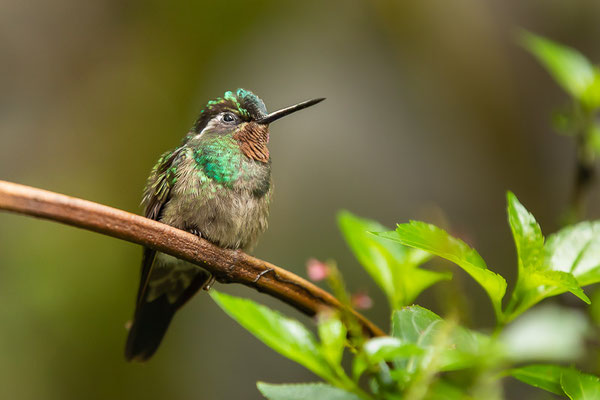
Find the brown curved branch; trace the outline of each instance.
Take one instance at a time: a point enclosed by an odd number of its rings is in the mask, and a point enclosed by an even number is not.
[[[335,297],[309,282],[286,270],[251,256],[239,250],[223,249],[194,235],[159,222],[107,206],[92,202],[31,187],[0,180],[0,209],[51,220],[89,230],[152,248],[206,268],[222,283],[239,283],[270,295],[311,316],[325,307],[331,307],[339,309],[343,307]],[[385,336],[383,331],[359,313],[351,310],[370,336]]]

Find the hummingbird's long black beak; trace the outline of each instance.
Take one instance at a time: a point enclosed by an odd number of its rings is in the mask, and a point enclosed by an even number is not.
[[[269,124],[283,117],[295,112],[306,108],[314,105],[326,99],[324,98],[318,98],[299,103],[295,105],[287,107],[271,113],[262,118],[255,121],[256,123],[261,124]]]

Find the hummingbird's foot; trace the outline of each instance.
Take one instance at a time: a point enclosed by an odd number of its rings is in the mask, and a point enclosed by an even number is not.
[[[258,275],[253,282],[253,283],[257,283],[263,275],[267,274],[267,273],[275,270],[272,268],[267,268],[267,269],[258,274]]]
[[[195,228],[194,228],[186,230],[188,231],[188,232],[193,234],[194,235],[200,237],[198,238],[202,238],[202,234],[199,229]]]
[[[208,292],[211,288],[213,284],[214,284],[216,279],[214,275],[211,275],[210,277],[205,283],[202,288],[203,290]]]

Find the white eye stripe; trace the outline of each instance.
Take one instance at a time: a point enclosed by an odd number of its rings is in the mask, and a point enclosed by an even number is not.
[[[202,131],[194,137],[198,138],[199,137],[206,131],[214,130],[214,128],[218,126],[220,123],[219,119],[218,121],[219,115],[216,115],[218,116],[212,118],[202,130]]]
[[[239,117],[235,113],[228,111],[226,111],[215,116],[209,120],[207,124],[202,130],[202,131],[195,136],[197,138],[201,136],[204,132],[213,131],[217,131],[224,129],[228,129],[224,125],[228,126],[237,125],[240,121]],[[233,116],[234,120],[231,122],[227,122],[222,119],[227,114]]]

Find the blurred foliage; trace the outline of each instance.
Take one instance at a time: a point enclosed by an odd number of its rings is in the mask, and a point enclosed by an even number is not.
[[[594,399],[600,397],[600,379],[595,376],[583,373],[573,368],[568,368],[555,365],[530,365],[510,371],[513,376],[518,379],[533,386],[546,390],[555,394],[564,396],[572,400]]]
[[[586,110],[594,110],[600,107],[600,68],[591,64],[591,62],[583,55],[574,49],[561,45],[550,40],[527,32],[522,32],[522,41],[525,47],[538,58],[538,59],[547,69],[558,83]]]
[[[555,116],[555,127],[557,131],[574,137],[577,147],[577,154],[578,164],[572,201],[565,217],[566,222],[573,222],[582,218],[585,212],[586,198],[590,183],[595,177],[595,163],[600,153],[600,124],[597,119],[600,108],[600,67],[591,63],[586,57],[576,50],[559,44],[545,38],[523,31],[521,38],[523,44],[542,64],[546,68],[556,81],[572,98],[571,104]]]
[[[600,240],[600,230],[592,229],[600,221],[569,226],[551,236],[546,245],[539,224],[510,191],[507,196],[508,217],[518,254],[518,279],[507,307],[502,310],[502,302],[506,289],[504,277],[489,270],[480,255],[465,243],[433,225],[415,221],[398,225],[394,232],[368,232],[383,227],[373,221],[362,219],[346,211],[339,215],[340,227],[347,241],[365,268],[386,294],[392,307],[390,336],[367,339],[356,326],[352,313],[344,312],[341,317],[332,312],[324,312],[318,319],[319,342],[301,323],[253,302],[214,291],[211,296],[228,314],[269,347],[309,369],[328,383],[281,385],[257,384],[261,393],[271,400],[296,399],[306,396],[322,399],[493,399],[503,399],[502,381],[496,377],[510,375],[525,383],[576,400],[595,398],[600,392],[600,378],[573,369],[554,365],[532,365],[515,368],[515,364],[544,360],[567,362],[578,359],[585,353],[585,342],[591,328],[588,320],[581,314],[557,306],[530,308],[542,300],[568,291],[590,304],[581,286],[600,282],[600,246],[589,245]],[[445,320],[426,308],[399,304],[395,293],[385,285],[402,277],[405,292],[419,293],[424,287],[419,279],[412,279],[416,266],[406,262],[411,248],[448,259],[462,268],[488,292],[498,319],[494,333],[490,335],[465,328],[452,316]],[[342,280],[334,264],[329,264],[329,282],[340,301],[349,307]],[[353,358],[350,376],[346,373],[342,363],[344,346],[350,349]],[[419,261],[427,261],[428,257],[418,256]]]

